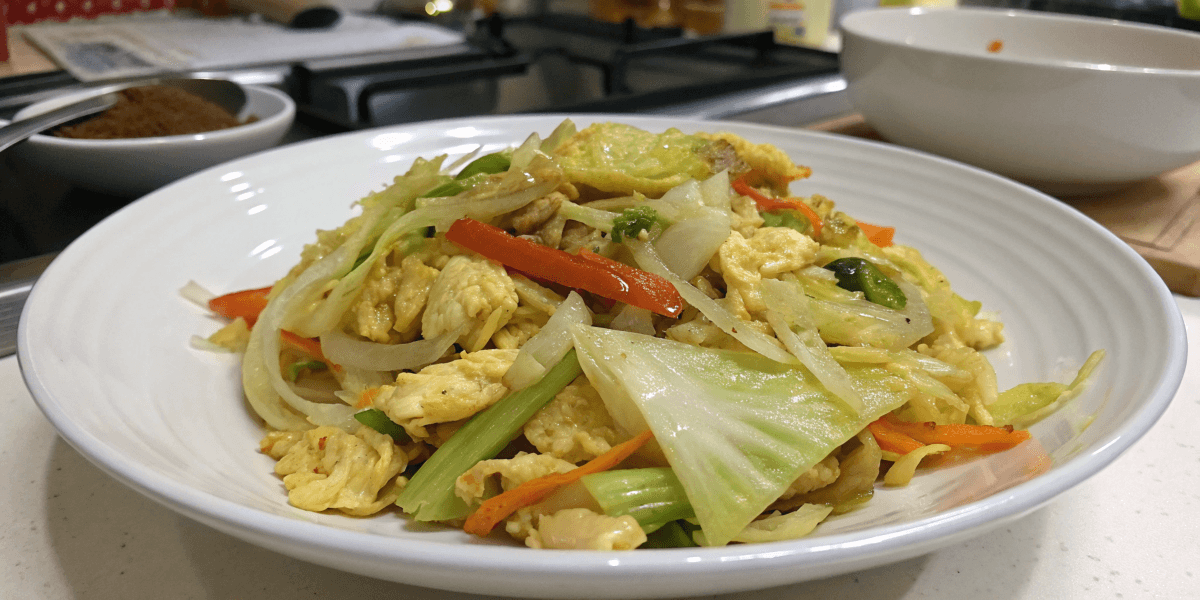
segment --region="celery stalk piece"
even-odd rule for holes
[[[592,327],[575,327],[574,338],[582,368],[621,427],[632,432],[648,425],[684,489],[709,544],[724,546],[769,506],[796,478],[873,421],[909,400],[906,391],[885,367],[866,364],[845,365],[848,373],[862,397],[863,407],[856,415],[802,366],[785,365],[754,353],[707,349],[663,339]]]
[[[692,534],[683,526],[681,521],[671,521],[652,532],[647,532],[647,541],[641,545],[639,549],[696,547],[697,545],[693,540]]]
[[[469,507],[454,493],[457,478],[481,460],[493,458],[518,435],[524,425],[532,416],[582,372],[575,351],[571,350],[564,358],[546,373],[542,379],[523,389],[512,393],[482,412],[474,416],[427,460],[409,482],[397,500],[397,505],[418,521],[442,521],[463,518],[469,514]]]
[[[608,516],[618,517],[625,515],[633,516],[644,529],[680,519],[691,518],[695,515],[682,485],[670,468],[657,467],[655,468],[621,469],[592,474],[582,477],[581,482]]]

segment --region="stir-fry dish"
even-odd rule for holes
[[[912,248],[893,243],[893,230],[842,214],[825,196],[793,197],[789,185],[811,173],[779,149],[728,133],[649,132],[615,122],[578,127],[568,120],[544,138],[535,133],[519,146],[446,164],[447,156],[419,159],[390,185],[359,200],[355,215],[337,229],[319,231],[290,272],[268,287],[212,296],[193,283],[184,292],[230,322],[196,346],[241,352],[244,396],[267,430],[261,443],[295,508],[360,516],[382,513],[453,526],[482,537],[501,531],[532,548],[635,549],[775,541],[806,536],[824,520],[867,503],[878,486],[903,486],[921,469],[1009,449],[1030,439],[1025,427],[1068,401],[1103,356],[1096,351],[1070,383],[1024,383],[1002,392],[984,351],[1003,342],[1001,323],[981,316],[982,304],[958,296],[944,275]]]

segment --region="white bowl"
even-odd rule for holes
[[[974,8],[940,9],[869,9],[849,14],[841,22],[843,44],[841,62],[851,101],[870,125],[889,141],[966,162],[1030,184],[1052,193],[1067,194],[1117,188],[1200,160],[1200,34],[1105,19],[1027,11]],[[988,49],[995,40],[1002,44],[997,52]]]
[[[1006,342],[987,352],[1003,390],[1021,381],[1068,381],[1089,352],[1103,348],[1108,354],[1083,393],[1031,430],[1038,443],[952,467],[922,473],[906,488],[881,487],[865,506],[829,520],[810,538],[761,545],[613,552],[533,550],[497,539],[478,540],[460,530],[415,524],[390,511],[370,519],[310,513],[290,506],[272,459],[257,450],[262,431],[243,399],[238,357],[193,350],[187,341],[221,326],[177,292],[190,279],[217,293],[265,285],[286,273],[319,229],[331,229],[353,214],[352,202],[406,171],[414,159],[448,153],[450,162],[477,148],[486,153],[523,141],[532,131],[548,136],[561,116],[479,117],[354,132],[272,150],[203,171],[126,206],[72,243],[40,277],[25,306],[17,337],[20,368],[34,398],[65,440],[120,481],[181,513],[241,539],[314,563],[411,584],[482,594],[594,599],[710,595],[827,577],[917,556],[1018,519],[1105,467],[1147,431],[1175,396],[1186,364],[1187,340],[1178,307],[1161,279],[1125,242],[1065,204],[994,174],[900,147],[793,129],[670,118],[591,115],[574,118],[581,127],[593,121],[620,120],[649,130],[728,131],[777,146],[815,173],[792,187],[797,194],[825,194],[850,215],[895,227],[897,242],[915,246],[947,275],[957,291],[1003,319]]]
[[[103,140],[63,138],[50,135],[35,135],[10,149],[30,165],[82,188],[124,197],[137,197],[210,166],[275,146],[289,130],[295,115],[295,104],[286,93],[269,87],[245,86],[247,102],[239,117],[256,116],[257,121],[237,127],[199,134],[143,138]],[[49,99],[26,107],[13,117],[19,119],[46,112],[96,90]]]

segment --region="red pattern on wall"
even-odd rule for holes
[[[3,21],[10,25],[17,24],[26,24],[44,21],[65,21],[75,18],[93,18],[100,15],[117,14],[174,8],[177,4],[175,0],[0,0],[0,8],[4,13]]]

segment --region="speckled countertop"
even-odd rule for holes
[[[111,478],[61,440],[40,413],[22,383],[16,357],[0,358],[0,470],[7,481],[0,494],[0,598],[161,599],[357,599],[382,597],[418,600],[468,600],[481,597],[405,586],[310,565],[242,542],[165,509]],[[1154,598],[1169,599],[1200,598],[1200,443],[1197,436],[1200,406],[1200,299],[1176,296],[1188,329],[1191,352],[1180,392],[1159,423],[1113,465],[1026,518],[974,540],[893,565],[804,584],[713,598],[754,600],[852,598],[856,600],[911,599],[938,600]]]

